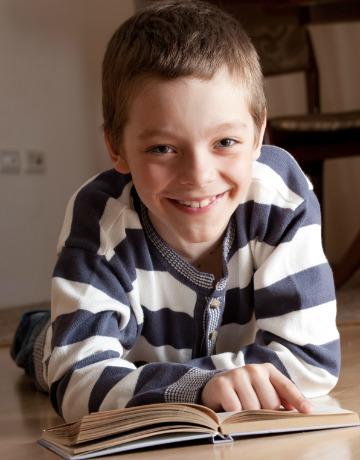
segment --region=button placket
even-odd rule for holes
[[[207,339],[208,345],[208,355],[211,355],[215,347],[216,341],[218,334],[217,328],[218,328],[221,311],[221,305],[222,303],[220,299],[216,297],[212,297],[208,303],[208,316],[209,314],[208,331]]]
[[[210,308],[215,309],[220,307],[221,303],[221,302],[218,298],[214,298],[210,301],[209,306]]]
[[[210,332],[209,335],[209,339],[211,342],[215,342],[218,334],[217,330],[214,330]]]

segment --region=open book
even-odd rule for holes
[[[168,403],[160,403],[94,413],[83,417],[80,421],[59,425],[45,430],[39,443],[67,459],[84,459],[141,448],[172,443],[199,440],[209,440],[213,442],[228,442],[237,437],[310,430],[345,427],[359,425],[359,416],[354,412],[334,407],[317,407],[312,414],[302,414],[296,411],[254,410],[249,411],[216,413],[207,407],[195,404]]]

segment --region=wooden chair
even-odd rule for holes
[[[340,113],[323,113],[321,110],[319,73],[311,37],[307,26],[309,21],[308,10],[303,7],[304,1],[280,2],[221,0],[216,3],[236,16],[251,36],[260,56],[264,75],[271,76],[300,72],[304,73],[306,85],[307,114],[274,117],[268,120],[267,136],[271,143],[282,147],[291,152],[311,180],[322,209],[324,205],[323,193],[324,171],[324,163],[329,159],[360,155],[360,110]],[[336,287],[341,286],[360,266],[360,229],[356,239],[341,261],[333,266]]]

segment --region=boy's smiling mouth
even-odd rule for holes
[[[194,199],[180,199],[168,198],[170,202],[171,202],[179,207],[184,208],[191,211],[195,211],[201,209],[207,209],[218,201],[224,196],[225,192],[219,194],[210,196],[206,198]]]

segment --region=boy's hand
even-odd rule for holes
[[[201,403],[206,406],[216,411],[237,411],[251,409],[279,409],[282,404],[287,409],[297,409],[299,412],[308,413],[312,412],[312,406],[308,401],[300,392],[296,386],[270,363],[262,364],[251,364],[238,368],[220,373],[214,376],[205,386],[202,391],[201,398]]]

